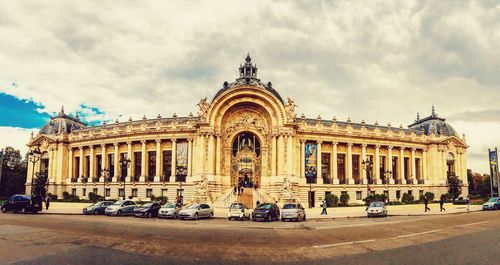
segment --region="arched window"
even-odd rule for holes
[[[454,156],[451,152],[449,153],[448,154],[446,163],[447,167],[447,175],[448,177],[454,175],[455,175],[455,161]]]
[[[49,173],[48,172],[49,164],[49,156],[48,152],[43,152],[40,158],[40,173],[45,174]]]

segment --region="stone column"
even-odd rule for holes
[[[427,166],[427,151],[424,149],[422,153],[422,176],[421,176],[424,181],[425,184],[428,179]]]
[[[215,154],[216,158],[215,173],[218,176],[220,176],[221,167],[221,138],[220,134],[217,134],[216,143],[216,147]]]
[[[283,135],[279,135],[278,138],[278,145],[277,150],[278,148],[277,161],[277,175],[282,176],[283,176],[284,172],[284,155],[283,157],[284,151],[284,137]]]
[[[73,175],[73,149],[71,148],[69,148],[69,152],[68,157],[69,155],[68,164],[68,178],[70,180],[66,182],[71,182],[71,180],[74,176]]]
[[[192,176],[192,165],[193,161],[192,157],[193,149],[193,139],[189,138],[188,141],[188,152],[187,157],[188,155],[187,168],[187,176],[190,177]]]
[[[276,163],[277,159],[277,146],[276,142],[277,140],[275,135],[273,135],[272,138],[272,144],[271,149],[272,147],[271,162],[272,176],[276,176],[277,174],[277,167]]]
[[[416,148],[412,148],[411,155],[411,178],[413,182],[413,184],[418,184],[416,177]]]
[[[319,183],[324,184],[323,182],[322,173],[322,165],[321,156],[322,150],[321,145],[322,147],[322,141],[318,140],[317,143],[317,178],[317,182],[315,183],[321,184]]]
[[[287,172],[288,176],[292,176],[293,174],[293,140],[291,135],[288,135],[287,138]]]
[[[393,166],[392,149],[393,148],[392,146],[388,146],[387,169],[389,171],[391,171],[392,173],[392,174],[389,180],[389,184],[395,184],[394,177],[397,173],[398,172],[393,172]]]
[[[381,181],[380,170],[380,145],[376,145],[375,148],[375,159],[374,164],[376,164],[372,166],[374,166],[374,183],[378,183]]]
[[[300,176],[301,178],[305,178],[305,142],[307,141],[303,140],[300,140],[301,145],[300,156],[301,154],[300,163]]]
[[[366,144],[362,144],[361,156],[362,162],[365,161],[367,161],[366,150],[367,145]],[[367,170],[363,168],[363,166],[361,167],[362,175],[361,173],[362,178],[362,182],[363,184],[367,184],[368,183],[367,176]]]
[[[88,182],[93,182],[94,174],[95,174],[94,163],[94,148],[91,144],[90,149],[90,158],[89,163],[90,161],[89,177]]]
[[[352,143],[347,143],[347,155],[346,159],[347,163],[347,169],[346,184],[353,183],[352,166]]]
[[[156,166],[155,173],[154,182],[158,182],[160,181],[161,171],[162,158],[161,145],[161,139],[157,139],[155,140],[156,144]]]
[[[84,173],[83,174],[84,166],[83,168],[84,160],[84,155],[83,148],[81,145],[79,148],[80,160],[78,172],[79,175],[77,176],[78,178],[78,182],[82,182],[82,180]]]
[[[214,157],[215,155],[214,148],[215,150],[214,145],[215,145],[214,136],[215,135],[211,134],[208,137],[208,174],[210,175],[214,175]]]
[[[172,158],[171,165],[171,178],[174,178],[170,180],[172,181],[170,182],[176,181],[176,139],[171,139],[172,145],[172,153],[171,160]]]
[[[404,173],[405,173],[404,158],[404,147],[400,147],[400,157],[399,155],[400,163],[400,179],[402,184],[406,184],[406,177]]]
[[[333,184],[339,184],[338,172],[337,163],[337,147],[338,143],[337,142],[333,142],[332,145],[332,174]]]
[[[204,168],[205,160],[205,137],[204,135],[200,135],[198,139],[199,141],[199,148],[198,146],[199,156],[197,161],[198,163],[198,174],[202,174],[205,173],[205,166]]]
[[[134,160],[132,158],[132,143],[133,142],[129,141],[127,143],[127,156],[130,161],[131,161],[127,169],[127,176],[126,180],[131,181],[133,176],[132,175],[132,169],[134,165],[133,166]]]
[[[141,175],[139,179],[141,182],[145,181],[146,177],[146,171],[148,163],[147,164],[146,146],[146,142],[145,140],[141,140]]]
[[[105,144],[101,144],[101,171],[101,175],[103,175],[102,172],[105,172],[102,170],[107,169],[108,171],[108,175],[109,173],[109,169],[107,166],[107,159],[106,146]],[[104,176],[97,176],[99,177],[99,182],[104,182]]]
[[[120,171],[119,160],[120,162],[119,147],[119,143],[115,143],[113,144],[114,146],[114,175],[112,179],[112,182],[116,182],[118,181],[118,177],[120,174],[119,169]]]

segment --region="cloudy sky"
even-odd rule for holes
[[[461,135],[465,133],[469,146],[468,167],[479,172],[488,172],[487,147],[500,146],[500,5],[498,1],[451,1],[257,1],[49,1],[0,1],[0,147],[12,145],[25,151],[30,132],[40,127],[64,105],[66,112],[78,112],[88,122],[94,124],[107,120],[162,116],[195,114],[197,101],[206,95],[210,100],[225,81],[233,81],[237,75],[237,69],[248,51],[259,68],[259,78],[266,82],[270,80],[282,96],[294,98],[299,108],[297,113],[312,117],[347,119],[406,126],[414,122],[417,111],[422,117],[429,115],[434,103],[438,115],[447,119]]]

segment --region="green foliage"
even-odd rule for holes
[[[47,191],[47,184],[48,178],[47,174],[43,173],[35,173],[35,176],[33,184],[33,194],[36,195],[40,196],[43,198],[45,198]]]
[[[403,195],[401,201],[404,204],[409,204],[414,203],[414,196],[407,193],[403,193]]]
[[[49,197],[51,201],[54,201],[58,199],[58,196],[50,193],[49,194],[48,192],[47,197]]]
[[[89,195],[89,200],[95,203],[95,202],[99,201],[103,201],[104,199],[104,197],[99,195],[92,192],[90,192]]]
[[[336,195],[332,194],[328,194],[326,197],[326,201],[327,207],[337,207],[339,202],[339,199]]]
[[[426,192],[424,195],[424,197],[427,197],[429,201],[433,201],[435,197],[435,194],[431,192]]]
[[[368,205],[372,202],[376,201],[385,202],[387,201],[387,198],[385,194],[373,194],[375,195],[371,195],[365,198],[364,200],[366,203],[366,205]]]
[[[475,185],[476,189],[471,192],[472,194],[476,194],[481,196],[483,198],[488,198],[491,194],[490,182],[490,178],[487,174],[480,182],[479,179]]]
[[[453,200],[457,199],[461,193],[462,185],[463,185],[462,181],[458,176],[454,175],[449,175],[447,181],[449,194],[451,194]]]
[[[161,203],[159,204],[164,204],[168,202],[168,197],[164,196],[161,196],[157,197],[153,195],[152,195],[150,199],[152,200],[150,201]]]
[[[79,197],[75,195],[73,195],[67,192],[63,192],[63,201],[72,202],[76,202],[80,201]]]
[[[15,194],[20,194],[25,192],[25,187],[27,172],[27,160],[22,158],[20,151],[15,149],[11,147],[6,147],[4,151],[0,157],[0,173],[1,177],[0,182],[0,197],[9,197]]]
[[[343,206],[347,206],[350,199],[350,197],[348,193],[342,193],[340,197],[340,204]]]

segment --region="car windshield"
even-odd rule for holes
[[[189,209],[195,209],[199,207],[201,205],[197,204],[194,204],[190,205],[186,208]]]
[[[285,204],[283,207],[283,209],[294,209],[298,208],[296,204]]]
[[[262,204],[258,206],[257,209],[262,209],[267,210],[272,208],[271,204]]]
[[[167,203],[169,204],[166,204],[162,207],[165,208],[175,208],[175,204],[171,203]]]
[[[233,204],[231,205],[231,209],[241,209],[242,207],[242,205],[238,203]]]
[[[383,202],[372,202],[370,205],[370,207],[382,207],[384,206]]]
[[[141,207],[145,208],[149,208],[152,207],[153,203],[147,203],[141,206]]]
[[[91,205],[92,206],[100,206],[101,202],[97,202]]]
[[[495,202],[499,199],[497,198],[492,198],[487,201],[489,202]]]
[[[125,201],[122,200],[120,200],[116,202],[112,205],[120,205]]]

